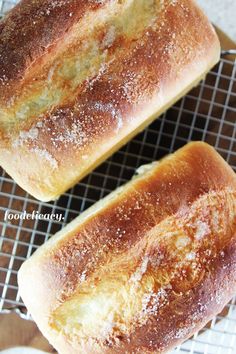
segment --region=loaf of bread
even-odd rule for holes
[[[201,80],[210,68],[219,60],[220,48],[218,39],[212,26],[202,12],[192,0],[69,0],[65,1],[39,0],[22,0],[0,24],[0,164],[16,181],[21,187],[38,199],[47,201],[55,199],[78,181],[141,130]]]
[[[42,332],[60,354],[70,354],[87,353],[99,354],[164,353],[188,338],[207,323],[213,316],[219,313],[236,292],[236,175],[213,148],[206,144],[197,142],[190,144],[159,162],[145,167],[133,180],[93,206],[37,250],[33,256],[22,265],[18,277],[20,293],[26,305]]]

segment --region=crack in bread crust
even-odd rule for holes
[[[46,65],[33,72],[33,77],[30,71],[24,80],[24,84],[23,91],[16,97],[13,95],[7,105],[7,109],[0,111],[1,116],[1,120],[5,122],[7,127],[9,122],[17,120],[22,121],[26,119],[31,120],[60,105],[63,106],[64,102],[74,102],[80,91],[83,90],[83,83],[97,76],[105,70],[114,59],[125,53],[127,47],[131,48],[135,46],[135,41],[142,37],[144,32],[157,21],[157,16],[161,12],[162,8],[159,0],[123,0],[115,4],[111,2],[104,7],[97,11],[95,18],[93,12],[89,13],[83,18],[70,30],[71,36],[67,36],[66,40],[61,45],[53,59],[48,55],[50,65]],[[121,46],[119,42],[123,42]]]
[[[236,194],[226,190],[218,193],[210,193],[201,197],[186,211],[182,211],[164,220],[142,236],[140,241],[125,252],[117,254],[115,246],[112,247],[108,257],[107,253],[97,259],[96,263],[87,265],[73,294],[63,298],[63,304],[58,306],[50,316],[50,325],[53,330],[62,334],[72,342],[82,342],[89,338],[102,345],[107,342],[118,343],[120,337],[129,336],[139,327],[144,326],[151,317],[157,317],[159,312],[162,311],[179,297],[190,293],[214,272],[214,262],[223,252],[226,234],[228,238],[227,243],[231,243],[234,235],[230,230],[236,222]],[[121,239],[126,232],[125,228],[117,231],[117,237]],[[192,314],[192,327],[198,319],[197,314]],[[90,266],[95,270],[86,279]]]

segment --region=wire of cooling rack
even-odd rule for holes
[[[161,158],[165,155],[174,151],[192,140],[203,140],[212,145],[232,167],[236,172],[236,60],[232,61],[222,57],[221,61],[207,76],[205,80],[171,108],[144,131],[104,163],[80,183],[66,193],[58,200],[51,203],[38,202],[20,188],[14,182],[4,171],[0,169],[0,313],[16,312],[24,318],[30,319],[18,294],[17,278],[17,272],[22,263],[42,244],[53,234],[59,230],[83,211],[116,188],[130,179],[140,165],[148,163]],[[192,338],[176,349],[174,353],[211,354],[236,354],[236,297],[226,307],[222,313],[214,318],[210,323]],[[44,214],[63,214],[64,220],[60,221],[18,220],[4,222],[5,211],[20,213],[25,210],[30,213],[34,210]],[[0,1],[0,16],[14,5],[16,1]],[[223,54],[235,54],[234,50]]]

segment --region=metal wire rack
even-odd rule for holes
[[[38,202],[20,188],[14,182],[4,171],[0,169],[0,313],[16,312],[22,316],[29,318],[28,314],[24,310],[24,305],[18,293],[17,278],[17,272],[22,263],[42,244],[53,234],[58,231],[84,210],[116,188],[130,179],[140,165],[162,158],[163,156],[176,150],[191,140],[202,140],[212,144],[236,172],[236,60],[232,61],[222,57],[221,61],[207,76],[205,80],[171,108],[144,131],[81,182],[55,202],[47,203]],[[231,354],[236,353],[236,296],[226,307],[222,313],[214,318],[210,323],[192,338],[177,348],[174,352],[198,354]],[[4,217],[7,210],[14,213],[20,213],[25,210],[30,213],[34,210],[44,214],[53,213],[63,214],[64,220],[60,221],[18,220],[5,222]],[[17,1],[0,1],[0,16],[14,5]]]

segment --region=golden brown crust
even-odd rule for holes
[[[0,93],[1,101],[5,98],[12,94],[19,89],[20,81],[24,78],[26,71],[31,70],[31,65],[40,64],[40,58],[45,55],[51,52],[57,43],[84,14],[85,12],[98,9],[108,1],[78,0],[24,0],[17,4],[14,8],[0,23]]]
[[[54,2],[58,5],[47,15],[46,1],[34,2],[24,0],[2,24],[2,34],[0,45],[0,56],[4,62],[0,76],[2,83],[0,87],[1,142],[0,151],[0,163],[19,184],[37,198],[44,200],[54,199],[75,183],[146,125],[200,80],[219,58],[219,42],[213,29],[204,15],[192,1],[182,0],[175,1],[141,0],[79,1]],[[34,19],[39,10],[41,15],[35,30],[32,29],[32,21],[28,21],[21,31],[13,36],[10,28],[24,21],[29,11]],[[4,71],[7,76],[6,85],[10,90],[5,90]],[[49,35],[45,34],[47,23],[49,24]],[[12,77],[10,70],[14,65]],[[9,44],[6,38],[11,38]],[[67,17],[72,12],[73,16]]]
[[[191,143],[174,154],[166,158],[143,175],[132,181],[115,194],[94,207],[85,217],[81,216],[44,246],[36,252],[34,256],[24,264],[19,273],[19,281],[20,291],[24,301],[42,331],[60,353],[164,353],[186,339],[205,324],[224,307],[236,291],[236,177],[234,173],[218,154],[209,145],[202,143]]]

